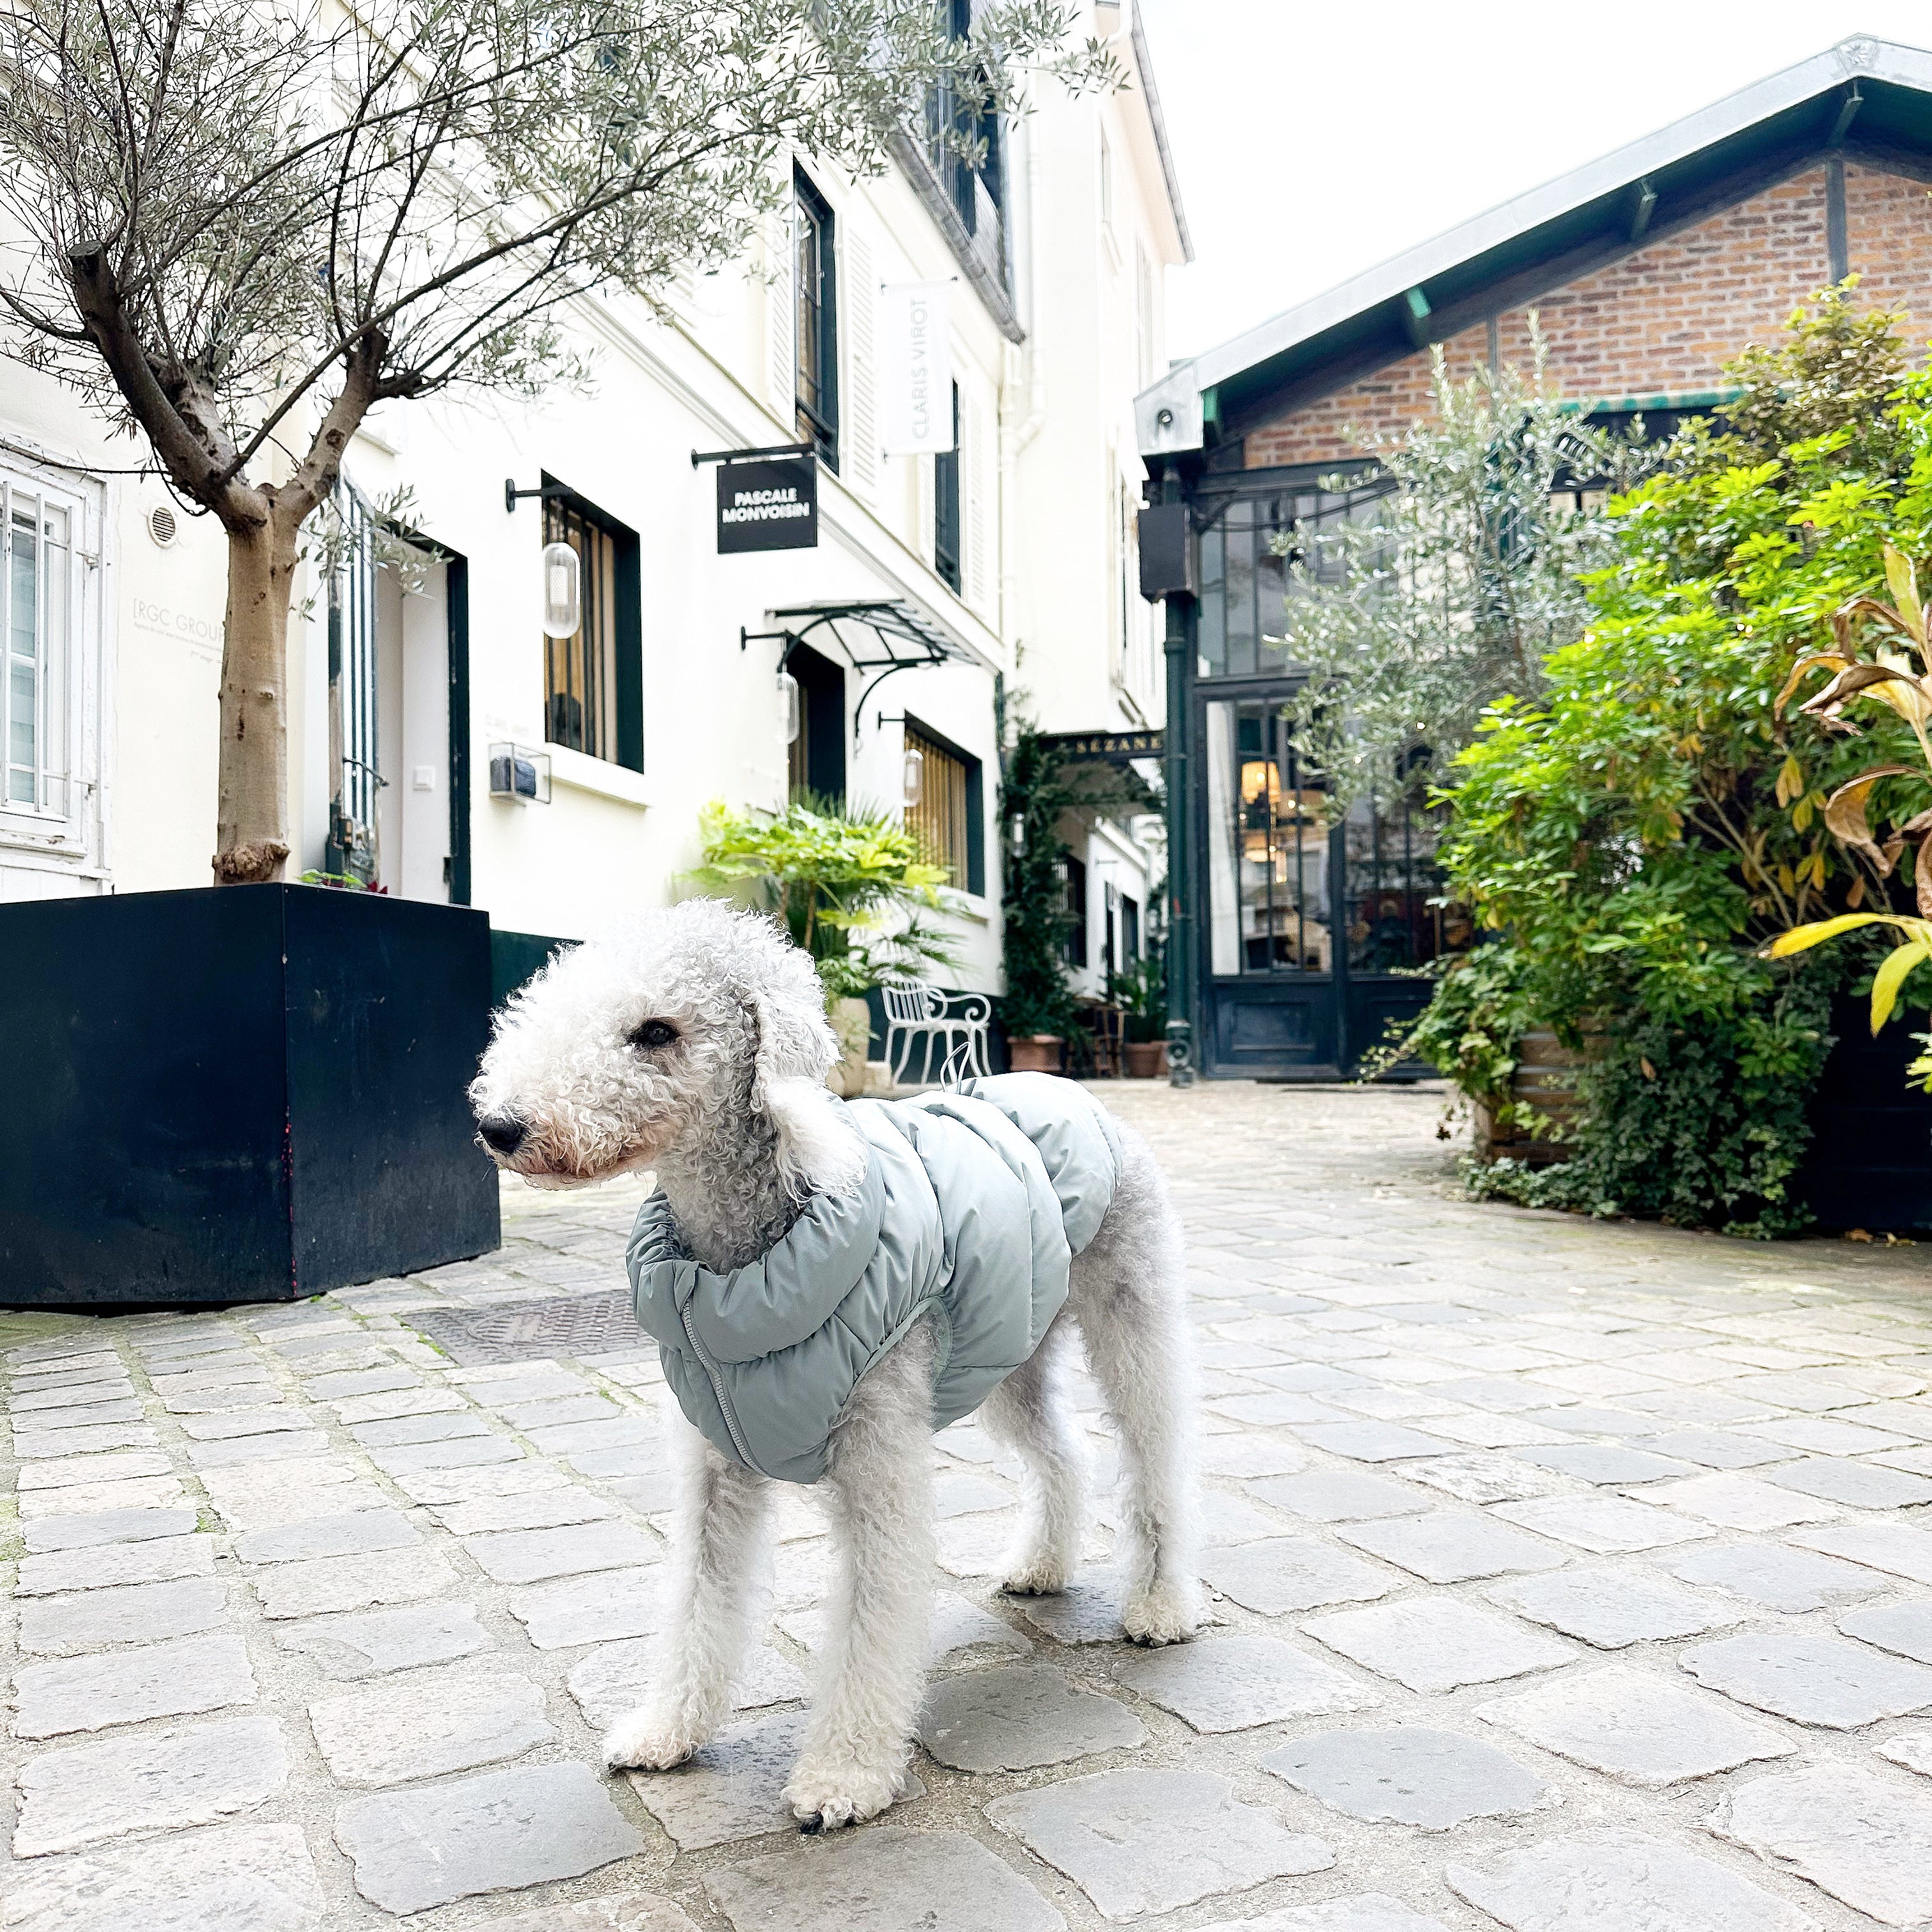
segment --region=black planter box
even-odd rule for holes
[[[496,1172],[477,1145],[464,1092],[487,1042],[491,980],[489,924],[482,912],[325,888],[269,885],[0,904],[0,1088],[12,1115],[0,1168],[0,1305],[217,1304],[289,1299],[485,1252],[500,1240]]]
[[[1811,1102],[1814,1138],[1795,1180],[1795,1190],[1811,1208],[1824,1230],[1862,1228],[1875,1232],[1932,1228],[1932,1096],[1907,1083],[1905,1069],[1922,1049],[1911,1036],[1922,1018],[1916,1012],[1893,1020],[1875,1040],[1870,1034],[1868,998],[1842,994],[1833,1000],[1830,1024],[1836,1039]]]

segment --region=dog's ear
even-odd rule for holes
[[[757,1036],[751,1104],[770,1120],[777,1135],[776,1160],[788,1192],[798,1199],[816,1192],[848,1193],[858,1186],[867,1165],[864,1142],[824,1084],[826,1076],[837,1057],[837,1044],[824,1016],[815,973],[812,973],[810,998],[794,988],[749,989],[746,999]]]

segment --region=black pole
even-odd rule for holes
[[[1192,908],[1189,740],[1195,656],[1196,603],[1192,595],[1171,592],[1165,600],[1167,717],[1165,769],[1167,803],[1168,922],[1166,953],[1168,1012],[1166,1029],[1170,1086],[1187,1088],[1196,1082],[1194,1024],[1196,945]],[[1165,466],[1160,500],[1170,503],[1182,501],[1180,481],[1172,462]]]

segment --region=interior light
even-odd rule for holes
[[[580,566],[577,551],[566,542],[557,542],[546,545],[542,553],[544,601],[542,628],[545,634],[554,638],[570,638],[578,631],[581,621]]]

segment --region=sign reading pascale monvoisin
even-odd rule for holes
[[[818,538],[817,462],[815,454],[723,463],[717,470],[717,550],[720,554],[817,547]]]

